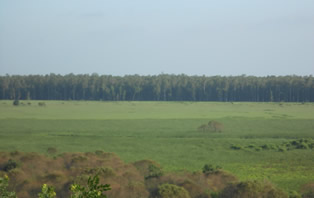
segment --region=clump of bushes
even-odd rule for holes
[[[161,166],[157,163],[151,160],[142,160],[138,161],[133,163],[133,164],[139,173],[144,176],[144,179],[148,179],[161,177],[164,173]]]
[[[272,144],[264,144],[260,146],[263,150],[275,150],[276,148],[276,146]]]
[[[313,149],[314,147],[314,141],[313,139],[309,139],[304,138],[297,140],[293,140],[289,142],[284,143],[281,145],[277,147],[280,149],[290,150],[297,149]]]
[[[290,148],[293,147],[296,149],[309,149],[309,148],[313,149],[314,147],[314,141],[311,139],[305,139],[303,138],[301,139],[288,142],[290,143]]]
[[[234,150],[240,150],[245,148],[247,149],[251,149],[256,151],[267,150],[273,150],[281,152],[283,152],[296,149],[313,149],[314,147],[314,140],[312,139],[308,139],[302,138],[304,139],[295,140],[291,140],[293,141],[283,143],[278,145],[270,144],[265,144],[258,146],[251,144],[247,146],[235,145],[231,145],[230,148]]]
[[[278,149],[279,152],[283,152],[287,151],[287,148],[283,146],[279,146]]]
[[[253,144],[251,144],[247,146],[247,148],[254,149],[257,147]]]
[[[156,166],[155,164],[150,164],[148,168],[148,175],[144,178],[146,179],[153,178],[157,178],[163,175],[163,171],[162,171],[161,167]]]
[[[231,145],[230,148],[234,150],[240,150],[244,148],[240,145]]]
[[[46,106],[46,103],[44,102],[38,102],[38,106],[43,106],[41,107]]]
[[[205,164],[202,169],[202,172],[205,174],[211,174],[218,173],[222,168],[222,167],[217,165],[215,166],[211,164]]]
[[[6,172],[10,172],[9,171],[18,167],[18,163],[15,161],[11,159],[10,159],[4,164],[2,169]]]

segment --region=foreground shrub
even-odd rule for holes
[[[4,171],[9,172],[9,171],[18,167],[18,163],[15,161],[11,159],[10,159],[4,164],[3,169]]]
[[[106,198],[106,195],[103,193],[111,189],[109,184],[99,184],[99,178],[97,174],[96,176],[88,178],[88,182],[86,187],[76,184],[71,185],[71,189],[72,193],[71,198]],[[9,177],[6,174],[4,178],[0,177],[0,198],[17,198],[15,192],[10,192],[7,190]],[[56,192],[55,192],[53,187],[46,185],[48,184],[43,184],[42,188],[40,193],[38,193],[38,198],[55,198],[56,196]]]
[[[102,185],[104,184],[99,184],[99,178],[97,174],[96,176],[88,178],[88,182],[87,187],[84,187],[78,184],[75,184],[71,185],[71,190],[73,194],[71,197],[72,198],[104,198],[108,197],[103,193],[106,191],[107,191],[111,189],[109,184]]]
[[[190,196],[188,192],[182,187],[176,186],[178,185],[170,184],[161,184],[163,185],[159,186],[158,191],[159,198],[190,198]]]
[[[0,197],[3,198],[16,198],[16,196],[15,192],[11,192],[7,190],[8,184],[9,179],[7,175],[5,175],[4,178],[1,178],[0,176]]]
[[[56,194],[53,187],[49,186],[46,185],[48,184],[44,184],[42,187],[42,192],[38,194],[38,197],[41,198],[53,198],[57,195]]]

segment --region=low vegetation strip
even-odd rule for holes
[[[275,198],[302,197],[296,191],[286,192],[276,187],[268,181],[239,181],[236,177],[225,171],[219,166],[206,163],[200,171],[190,172],[186,171],[176,172],[164,172],[159,164],[150,160],[143,160],[127,164],[120,160],[116,154],[100,151],[84,153],[63,153],[59,155],[49,157],[35,153],[25,153],[17,152],[0,152],[0,197],[11,198],[19,197],[26,198],[32,198],[36,197],[43,198],[63,197],[80,198],[103,198],[107,197],[122,198],[128,197],[159,198],[239,198],[266,197]],[[310,197],[314,195],[314,189],[309,185],[302,192],[304,198]],[[4,168],[10,165],[10,169]]]
[[[109,186],[102,186],[102,192],[111,189],[105,194],[109,197],[121,198],[128,197],[168,197],[172,194],[182,193],[189,197],[210,197],[211,193],[219,191],[225,187],[229,181],[238,181],[235,177],[219,168],[214,170],[210,169],[211,165],[204,166],[203,172],[199,171],[193,173],[188,171],[176,172],[164,172],[159,164],[150,160],[143,160],[127,164],[122,161],[116,154],[99,151],[92,153],[63,153],[57,156],[49,157],[35,153],[5,152],[0,152],[0,176],[10,178],[9,191],[15,191],[18,197],[28,198],[35,197],[43,191],[48,192],[49,190],[47,186],[42,186],[39,184],[45,184],[49,186],[53,186],[58,197],[70,197],[70,189],[72,189],[72,194],[76,192],[87,192],[83,186],[93,180],[93,185],[103,183],[111,185]],[[90,177],[94,175],[99,176],[100,180]]]
[[[256,151],[267,150],[273,150],[282,152],[289,151],[297,149],[305,150],[308,149],[314,149],[314,140],[312,139],[308,139],[302,138],[304,139],[293,140],[279,144],[276,145],[272,144],[265,144],[258,146],[251,144],[246,146],[238,145],[231,145],[230,148],[234,150],[239,150],[244,149]]]

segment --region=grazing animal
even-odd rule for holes
[[[208,130],[209,128],[210,127],[206,124],[202,124],[202,125],[198,127],[198,130],[204,132]]]
[[[223,131],[223,124],[216,121],[209,121],[207,124],[203,124],[197,128],[199,132],[200,131],[205,132],[207,131],[212,132],[219,132],[219,133]]]
[[[216,121],[209,121],[208,124],[208,126],[212,131],[217,132],[222,132],[223,130],[223,124]]]

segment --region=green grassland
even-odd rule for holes
[[[227,103],[205,102],[98,102],[76,101],[45,101],[46,106],[39,106],[37,101],[20,101],[25,104],[13,106],[11,101],[0,101],[0,151],[11,151],[15,150],[45,153],[49,147],[57,148],[58,152],[87,151],[103,150],[107,152],[116,152],[124,161],[129,162],[144,159],[151,159],[160,163],[166,171],[175,171],[184,169],[193,171],[199,170],[207,163],[218,165],[242,179],[266,179],[287,190],[298,190],[303,185],[310,182],[314,182],[314,149],[296,149],[280,152],[274,149],[266,150],[257,150],[246,148],[250,145],[281,145],[286,142],[302,138],[314,139],[314,103]],[[224,129],[221,133],[196,130],[200,125],[205,124],[210,120],[214,120],[224,124]],[[244,149],[236,150],[230,149],[231,145],[240,145]]]

